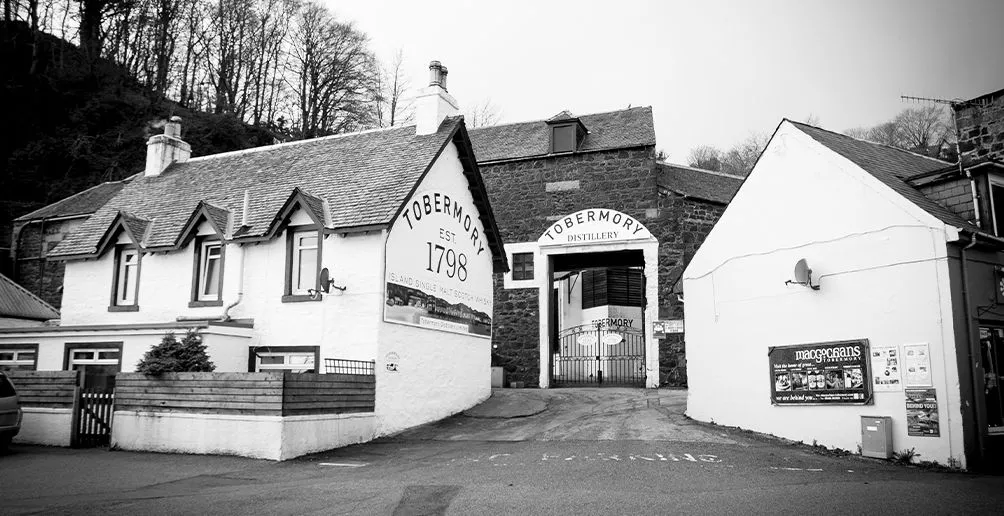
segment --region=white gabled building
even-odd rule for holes
[[[493,273],[509,270],[464,122],[445,86],[445,70],[433,61],[433,81],[416,102],[417,125],[381,129],[193,158],[177,118],[149,141],[146,168],[48,255],[66,261],[61,321],[46,327],[2,330],[0,349],[36,349],[35,370],[85,369],[87,386],[108,385],[115,372],[132,372],[143,354],[167,332],[199,328],[218,372],[282,370],[325,372],[324,358],[376,361],[376,435],[380,435],[441,418],[477,404],[490,396],[490,349]]]
[[[972,168],[969,178],[952,164],[786,120],[781,123],[754,168],[684,272],[683,281],[689,386],[687,414],[693,418],[853,451],[863,444],[862,433],[880,431],[873,423],[862,426],[861,416],[890,417],[893,450],[914,450],[918,459],[971,467],[997,462],[1004,447],[999,390],[1001,358],[992,352],[1004,342],[1004,285],[1000,271],[1004,269],[1004,242],[999,235],[974,225],[973,213],[990,213],[990,205],[962,188],[999,180],[999,167]]]

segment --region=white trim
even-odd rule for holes
[[[221,241],[217,240],[208,240],[202,242],[199,251],[198,289],[197,298],[200,301],[217,301],[221,299],[221,293],[219,290],[219,278],[214,282],[218,292],[211,294],[206,293],[207,279],[207,271],[210,260],[215,260],[217,269],[216,271],[218,275],[222,276],[223,272],[222,268],[223,260],[223,246]],[[212,248],[216,248],[217,252],[216,256],[210,256],[210,252]]]
[[[130,306],[136,304],[136,294],[138,290],[138,278],[139,250],[135,248],[120,248],[118,258],[116,274],[116,306]],[[130,257],[135,259],[130,262],[126,259]],[[132,285],[128,282],[132,278]]]
[[[997,208],[995,205],[994,200],[993,189],[995,186],[1004,190],[1004,178],[988,175],[989,185],[988,184],[991,212],[990,214],[995,236],[1001,236],[1004,232],[1004,228],[997,228]],[[1004,211],[1004,206],[1000,208]]]
[[[310,250],[314,250],[314,273],[308,277],[314,278],[318,269],[320,255],[320,243],[317,230],[308,230],[306,231],[294,231],[293,236],[291,263],[291,271],[290,286],[291,294],[306,294],[315,287],[316,281],[310,283],[308,287],[304,289],[298,288],[304,272],[301,268],[300,252]],[[305,238],[313,238],[314,242],[313,246],[301,244],[301,239]]]
[[[518,243],[510,243],[504,244],[504,251],[510,264],[514,263],[513,255],[523,253],[532,253],[534,258],[533,262],[534,272],[534,278],[523,280],[515,280],[512,278],[514,269],[512,268],[503,275],[503,286],[505,289],[528,288],[538,288],[538,278],[541,272],[541,256],[537,242],[520,242]]]

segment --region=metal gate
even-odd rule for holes
[[[80,388],[74,405],[73,424],[73,431],[70,444],[74,447],[87,447],[104,446],[110,443],[114,397],[113,389],[92,388],[88,389]]]
[[[596,325],[591,324],[574,327],[561,331],[558,336],[558,347],[552,355],[552,385],[557,387],[572,386],[631,386],[644,387],[646,378],[645,361],[645,346],[643,330],[631,327]]]

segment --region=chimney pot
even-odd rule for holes
[[[165,123],[164,130],[164,134],[171,137],[180,138],[181,129],[181,125],[182,119],[178,116],[173,116]]]
[[[440,85],[444,91],[448,91],[447,82],[448,70],[446,66],[441,66],[441,74]]]
[[[441,63],[436,60],[431,61],[429,66],[430,72],[430,81],[429,86],[441,86],[442,80],[442,75],[443,68]]]

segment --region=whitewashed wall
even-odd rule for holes
[[[376,392],[377,435],[384,435],[443,418],[474,406],[490,396],[490,338],[466,335],[385,322],[380,325],[377,365]],[[456,148],[451,144],[444,151],[417,190],[435,189],[450,193],[451,197],[473,207],[473,198],[463,175]],[[482,295],[492,297],[490,251],[471,259],[486,260],[489,277]],[[386,370],[387,356],[392,353],[398,357],[398,371]],[[407,230],[407,223],[398,219],[390,231]],[[483,229],[478,221],[478,231],[484,235]]]
[[[914,448],[921,460],[964,461],[958,373],[956,368],[945,239],[955,237],[943,224],[845,159],[828,150],[789,124],[783,124],[754,170],[689,265],[683,277],[689,386],[687,415],[699,420],[740,427],[793,439],[855,451],[861,441],[860,416],[892,416],[895,451]],[[939,401],[940,438],[907,436],[904,391],[874,393],[874,405],[771,406],[768,347],[867,338],[872,347],[928,342],[933,358],[933,380]],[[822,288],[818,291],[786,284],[798,259],[805,258]]]

